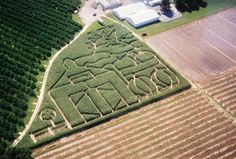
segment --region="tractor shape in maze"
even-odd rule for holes
[[[159,94],[164,91],[173,88],[180,83],[178,76],[163,63],[155,54],[152,50],[141,42],[131,33],[125,30],[123,31],[116,31],[116,27],[112,25],[87,33],[87,40],[84,42],[91,51],[89,53],[85,53],[81,56],[73,59],[69,57],[64,59],[63,64],[65,70],[59,80],[54,85],[49,92],[49,94],[56,105],[61,109],[69,123],[73,126],[88,122],[127,107],[138,104],[152,96]],[[77,113],[76,122],[74,119]]]

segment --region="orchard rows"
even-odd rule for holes
[[[0,17],[1,21],[0,30],[1,34],[0,41],[0,61],[1,65],[0,70],[0,128],[1,135],[0,133],[1,142],[0,140],[1,153],[4,153],[4,149],[7,145],[6,143],[14,140],[16,136],[17,128],[24,126],[23,119],[27,114],[27,109],[30,103],[29,104],[29,99],[37,96],[36,90],[40,89],[35,85],[38,79],[37,75],[41,72],[43,72],[45,66],[42,65],[42,60],[46,60],[51,54],[52,50],[59,49],[67,43],[73,38],[75,33],[81,29],[81,25],[73,21],[71,15],[79,4],[79,1],[69,0],[64,0],[60,1],[54,0],[49,1],[45,0],[9,0],[5,1],[1,1],[0,4],[1,12]]]

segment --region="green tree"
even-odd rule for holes
[[[160,6],[161,6],[161,10],[164,11],[166,11],[170,9],[170,3],[171,5],[170,0],[162,0]]]
[[[0,154],[4,154],[5,152],[5,148],[6,150],[7,144],[5,142],[1,141],[0,142]]]
[[[199,10],[200,7],[204,8],[208,5],[207,4],[205,1],[201,0],[177,0],[175,2],[176,4],[176,8],[181,12],[186,12],[184,11],[191,12],[197,10]]]
[[[31,154],[32,154],[32,150],[29,148],[15,148],[9,147],[11,148],[8,148],[4,154],[4,155],[1,156],[1,159],[32,159]]]

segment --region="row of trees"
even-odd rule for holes
[[[0,142],[0,153],[1,151],[1,150],[6,149],[4,152],[5,155],[0,157],[2,158],[0,159],[32,159],[31,155],[32,151],[31,149],[27,148],[5,148],[8,146],[5,144],[1,144]]]
[[[191,12],[197,10],[201,7],[205,8],[207,5],[207,3],[205,1],[201,0],[174,0],[176,5],[176,7],[179,11],[183,12],[188,11],[186,12]],[[171,0],[162,0],[160,6],[161,6],[161,10],[166,11],[168,11],[170,8]]]
[[[13,156],[19,151],[7,149],[7,146],[15,139],[17,131],[17,127],[24,126],[23,119],[26,116],[27,104],[29,97],[35,96],[35,90],[37,81],[36,77],[40,71],[44,71],[44,67],[41,65],[41,61],[47,59],[51,54],[52,49],[59,49],[71,40],[76,32],[82,29],[81,25],[73,21],[71,15],[75,9],[79,6],[80,2],[79,0],[5,0],[0,2],[1,13],[0,16],[1,21],[0,28],[0,109],[0,158],[3,158],[7,156]]]
[[[204,8],[208,5],[207,4],[205,1],[201,0],[176,0],[176,7],[179,11],[184,12],[186,11],[189,12],[195,11],[200,9],[200,7]]]

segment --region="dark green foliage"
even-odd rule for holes
[[[31,154],[32,154],[32,150],[29,148],[8,148],[5,153],[4,155],[0,156],[1,159],[32,159]]]
[[[81,29],[81,25],[73,21],[71,15],[76,8],[81,2],[78,0],[0,0],[0,17],[1,21],[0,28],[0,102],[0,118],[1,116],[0,127],[1,141],[6,141],[11,142],[16,138],[17,126],[23,126],[23,118],[26,116],[27,104],[29,97],[36,96],[34,91],[35,91],[37,81],[36,76],[39,72],[45,70],[41,64],[41,60],[46,60],[51,54],[52,49],[59,49],[71,40],[76,32]],[[1,143],[0,149],[2,153],[4,147]]]
[[[160,6],[161,6],[161,10],[166,11],[170,9],[170,0],[162,0]]]
[[[184,11],[190,12],[195,11],[200,9],[200,7],[205,8],[207,6],[207,2],[206,2],[203,0],[176,0],[176,8],[181,12],[186,12]]]
[[[7,146],[6,142],[2,141],[0,141],[0,154],[4,154],[5,152],[5,150]]]

